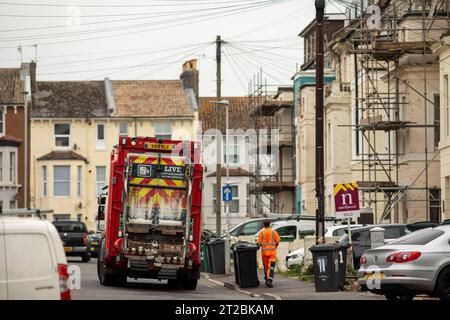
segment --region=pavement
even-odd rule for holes
[[[87,263],[83,263],[77,258],[69,258],[68,264],[80,267],[81,284],[80,289],[71,289],[71,295],[73,300],[212,300],[261,300],[261,297],[253,297],[238,291],[230,290],[221,285],[217,284],[202,277],[199,282],[196,290],[171,289],[167,286],[166,281],[161,281],[149,279],[128,279],[128,284],[124,287],[108,287],[100,285],[97,275],[96,265],[97,261],[94,259]]]
[[[231,275],[209,274],[202,274],[204,278],[216,284],[252,297],[260,298],[264,300],[385,300],[383,296],[373,294],[365,292],[352,292],[348,291],[330,292],[315,292],[315,288],[313,283],[304,282],[297,279],[297,278],[276,274],[273,282],[274,288],[269,288],[265,286],[263,278],[263,270],[259,270],[260,287],[254,288],[245,288],[241,289],[235,282],[235,277],[233,272]]]

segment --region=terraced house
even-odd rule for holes
[[[24,64],[19,68],[1,68],[0,71],[0,204],[3,209],[12,209],[25,207],[29,207],[29,181],[28,177],[29,165],[29,158],[27,138],[28,134],[28,129],[27,112],[31,99],[31,76],[35,71],[35,63]]]
[[[184,79],[183,73],[180,80],[146,80],[60,81],[38,82],[31,114],[31,154],[30,190],[32,206],[43,209],[53,209],[54,213],[46,218],[50,220],[67,218],[83,220],[91,230],[95,228],[97,211],[97,197],[108,183],[110,155],[111,150],[121,135],[140,136],[155,136],[162,139],[189,139],[194,136],[197,113],[197,104],[194,90],[189,79]]]

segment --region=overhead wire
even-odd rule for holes
[[[139,30],[131,32],[120,33],[109,35],[105,35],[87,38],[66,40],[50,42],[39,43],[39,46],[44,46],[49,45],[69,43],[84,41],[102,39],[113,37],[118,37],[130,35],[134,35],[145,32],[155,31],[177,27],[192,23],[196,23],[206,21],[217,18],[220,18],[236,14],[238,14],[275,5],[281,1],[292,1],[290,0],[271,0],[271,2],[264,5],[260,5],[254,8],[247,8],[238,10],[234,10],[218,16],[212,15],[205,15],[194,17],[195,18],[204,18],[202,19],[198,19],[194,21],[184,22],[176,24],[149,29],[143,30]],[[5,47],[0,47],[0,49],[9,49],[16,48],[16,46],[3,46]],[[180,22],[180,19],[175,20]],[[125,27],[121,29],[126,29]]]

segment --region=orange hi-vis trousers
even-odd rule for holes
[[[278,244],[280,240],[278,233],[270,228],[264,228],[258,235],[258,243],[261,248],[261,254],[263,262],[264,268],[264,276],[265,280],[271,282],[273,281],[276,261],[276,251]]]
[[[262,254],[262,259],[264,267],[264,269],[265,281],[269,281],[267,280],[273,281],[274,277],[275,266],[276,262],[276,255],[266,255]]]

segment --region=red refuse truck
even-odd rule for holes
[[[99,198],[98,216],[100,229],[104,231],[104,236],[100,247],[97,270],[101,285],[121,286],[126,284],[128,278],[148,278],[168,280],[169,286],[195,290],[200,274],[200,262],[199,258],[201,235],[201,212],[203,167],[199,164],[200,154],[200,143],[188,141],[160,140],[149,137],[121,137],[111,153],[109,185]]]

